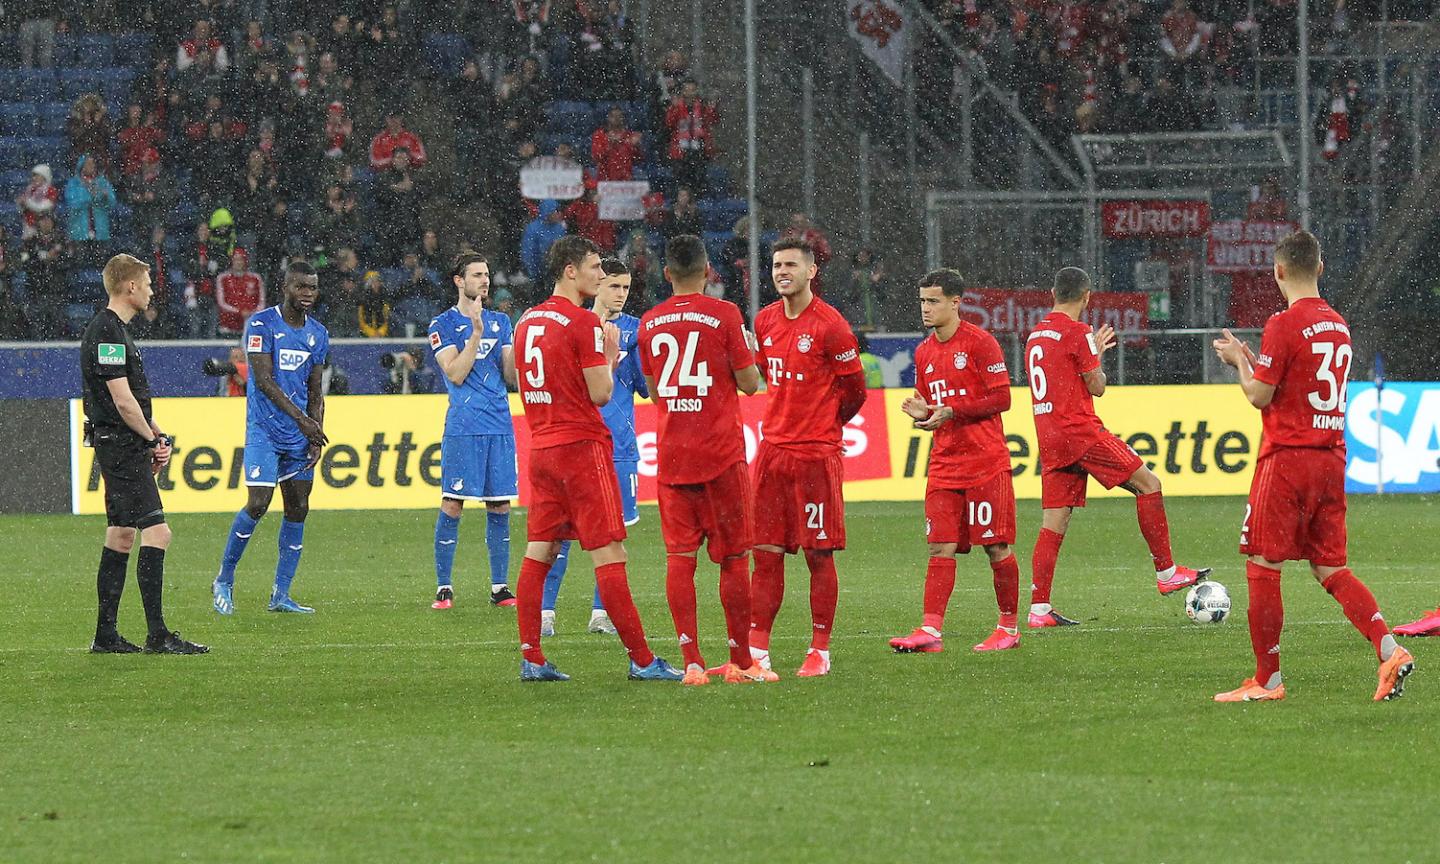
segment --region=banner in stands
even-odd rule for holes
[[[598,205],[598,218],[602,220],[615,221],[633,221],[642,219],[646,216],[644,200],[650,191],[649,181],[601,181],[597,183]]]
[[[580,164],[570,159],[553,156],[538,156],[526,163],[520,174],[522,196],[534,200],[571,200],[581,197],[584,193],[583,170]]]
[[[434,508],[440,497],[440,440],[446,406],[445,396],[338,396],[327,400],[326,430],[331,441],[317,467],[312,504],[317,509]],[[1246,494],[1259,442],[1259,413],[1248,406],[1234,386],[1112,387],[1101,402],[1100,411],[1111,427],[1155,469],[1168,495]],[[155,417],[176,440],[173,461],[159,477],[167,512],[228,512],[244,503],[244,401],[239,399],[176,398],[155,400]],[[922,500],[931,434],[915,430],[899,408],[909,389],[873,390],[863,410],[844,429],[847,500]],[[1036,499],[1040,494],[1038,451],[1027,389],[1015,388],[1005,422],[1018,497]],[[72,510],[77,513],[103,513],[103,493],[92,450],[80,446],[81,409],[78,401],[71,401]],[[640,402],[635,411],[640,449],[640,501],[655,501],[656,411],[649,402]],[[754,458],[766,395],[742,399],[748,456]],[[517,399],[512,396],[522,477],[520,504],[529,500],[523,480],[527,460],[528,430]],[[1092,496],[1115,496],[1125,492],[1104,492],[1092,484]]]
[[[962,298],[961,312],[966,319],[989,331],[1028,334],[1054,306],[1053,296],[1048,290],[1019,290],[981,288],[966,290]],[[1097,327],[1108,323],[1118,331],[1136,331],[1148,328],[1148,295],[1141,292],[1094,292],[1084,317],[1085,321]]]
[[[1108,239],[1206,237],[1210,227],[1209,202],[1202,200],[1156,200],[1105,201],[1102,205],[1103,234]]]
[[[859,43],[866,56],[897,86],[903,86],[907,43],[909,28],[903,3],[898,0],[850,0],[847,4],[850,35]]]
[[[1235,219],[1211,223],[1209,232],[1206,268],[1213,272],[1239,273],[1270,270],[1273,265],[1273,250],[1278,241],[1295,230],[1297,224],[1286,221],[1263,221]]]
[[[1346,431],[1347,451],[1346,491],[1351,493],[1378,492],[1381,486],[1386,493],[1440,493],[1440,383],[1386,383],[1382,390],[1369,383],[1352,381],[1349,385]]]

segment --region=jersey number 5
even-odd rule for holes
[[[1325,395],[1319,390],[1308,393],[1308,401],[1314,410],[1322,412],[1345,411],[1347,406],[1347,396],[1348,378],[1353,357],[1351,345],[1320,342],[1311,344],[1311,352],[1322,357],[1316,372],[1317,383],[1323,385]]]
[[[657,395],[663,398],[677,397],[680,387],[694,387],[697,396],[705,397],[714,381],[708,370],[708,362],[694,363],[699,334],[691,331],[687,336],[683,351],[674,335],[667,333],[657,334],[652,341],[652,351],[657,359],[661,359],[662,349],[664,354],[661,373],[657,382]],[[678,381],[676,376],[678,366]]]
[[[530,326],[526,333],[525,344],[525,364],[534,368],[526,370],[526,381],[529,386],[536,389],[543,388],[545,384],[545,377],[543,356],[536,341],[544,335],[545,329],[543,325]]]

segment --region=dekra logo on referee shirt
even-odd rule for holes
[[[97,358],[98,363],[102,365],[125,365],[127,357],[126,346],[122,343],[100,343],[98,347]]]

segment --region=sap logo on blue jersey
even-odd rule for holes
[[[477,355],[479,359],[483,359],[487,358],[499,342],[499,339],[487,338],[482,338],[479,346]]]
[[[294,371],[299,369],[310,358],[311,354],[307,351],[287,349],[283,349],[279,351],[277,356],[279,368],[284,371]]]

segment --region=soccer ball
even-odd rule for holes
[[[1188,617],[1196,623],[1220,624],[1227,618],[1231,607],[1231,601],[1227,590],[1223,584],[1213,581],[1203,581],[1190,588],[1185,598],[1185,610]]]

